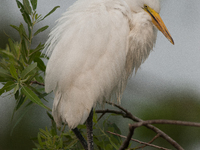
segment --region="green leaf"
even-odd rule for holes
[[[19,27],[18,27],[14,25],[10,25],[11,27],[15,29],[19,32]]]
[[[10,49],[12,53],[13,53],[15,57],[17,57],[17,53],[13,42],[10,38],[8,40]]]
[[[15,56],[10,52],[7,50],[3,50],[1,51],[0,52],[1,56],[7,59],[9,59],[9,61],[14,60],[15,60]]]
[[[21,38],[24,36],[27,40],[28,38],[28,37],[25,30],[24,25],[21,23],[20,22],[19,31]]]
[[[107,144],[105,149],[108,150],[114,149],[113,148],[111,144]]]
[[[46,109],[50,111],[52,110],[50,109],[41,102],[41,101],[34,92],[27,87],[25,86],[22,87],[22,92],[33,102]]]
[[[41,93],[44,92],[44,88],[40,88],[42,89],[42,92],[40,92],[40,89],[37,89],[32,86],[29,86],[29,89],[33,91],[38,97],[38,98],[43,99],[47,102],[48,102],[44,97],[48,95],[47,93]]]
[[[47,130],[39,129],[43,136],[44,135],[48,137],[51,136],[51,135],[48,130],[46,126],[45,129]]]
[[[16,83],[12,81],[8,81],[0,90],[0,95],[1,95],[5,92],[7,92],[13,89],[14,87],[15,89]]]
[[[72,140],[71,143],[67,144],[67,147],[65,148],[70,149],[79,141],[76,139],[74,140]]]
[[[38,81],[40,83],[44,83],[44,78],[41,76],[37,76],[35,77],[36,81]]]
[[[29,3],[28,0],[23,0],[24,6],[20,1],[16,0],[18,7],[18,8],[22,8],[20,10],[25,22],[30,26],[31,26],[32,22],[31,24],[31,20],[29,14],[31,14],[30,11],[31,13],[31,8]]]
[[[14,77],[17,81],[18,77],[17,71],[13,64],[11,64],[10,67],[10,72],[13,78]]]
[[[34,63],[30,65],[23,70],[21,74],[21,78],[24,79],[29,75],[31,74],[33,70],[37,67],[37,63]]]
[[[8,78],[2,77],[0,75],[0,82],[7,82],[12,80],[12,78]]]
[[[31,77],[31,75],[29,75],[25,78],[20,80],[21,85],[22,84],[28,81]]]
[[[53,13],[56,9],[60,7],[61,6],[57,6],[53,8],[48,14],[44,16],[42,20],[43,20],[48,16]]]
[[[118,147],[109,137],[109,140],[112,146],[116,149],[118,149]]]
[[[27,14],[31,15],[32,11],[31,6],[30,8],[30,4],[28,0],[23,0],[24,10],[25,10]]]
[[[16,0],[18,7],[18,8],[22,7],[20,8],[24,8],[22,3],[20,1]]]
[[[37,63],[38,68],[44,72],[45,72],[46,68],[46,67],[43,61],[38,57],[34,59],[34,62],[38,62]]]
[[[37,53],[44,48],[44,44],[42,44],[40,43],[35,49],[30,51],[29,58],[30,56],[29,61],[29,62],[34,61],[32,60],[34,59],[36,52],[38,56],[41,57],[41,53]]]
[[[10,52],[6,50],[2,50],[1,52],[0,50],[0,55],[5,58],[10,60],[9,61],[9,63],[13,63],[11,62],[15,63],[19,64],[15,67],[21,70],[23,69],[23,65],[18,59],[17,61],[17,57],[14,56],[13,53]],[[6,70],[10,70],[9,69],[7,62],[8,60],[4,61],[6,62],[2,62],[1,61],[0,66]]]
[[[18,100],[17,104],[15,108],[15,112],[16,111],[23,105],[26,100],[25,98],[27,98],[23,95],[20,95],[19,99]]]
[[[9,69],[6,62],[0,62],[0,67],[4,69],[9,71]]]
[[[31,73],[32,74],[28,76],[30,76],[27,81],[27,83],[30,83],[33,79],[34,81],[34,79],[38,74],[38,68],[34,69]]]
[[[41,15],[35,14],[35,20],[38,22],[40,22],[42,18],[42,15],[40,14]]]
[[[15,94],[14,96],[17,101],[19,97],[19,89]]]
[[[34,36],[35,36],[41,32],[42,32],[48,28],[50,26],[45,26],[37,30],[34,34]]]
[[[24,19],[24,21],[29,25],[27,26],[32,26],[32,24],[31,19],[29,15],[26,11],[22,11],[22,15]]]
[[[27,115],[27,113],[30,109],[31,108],[26,108],[25,111],[24,110],[20,117],[18,117],[18,119],[11,130],[10,135],[12,135],[14,129],[19,123],[25,115],[26,113]]]
[[[24,70],[24,65],[23,65],[21,61],[20,63],[20,60],[15,59],[18,64],[19,65],[15,67],[17,68],[21,71]]]
[[[37,7],[37,0],[31,0],[31,3],[34,11]]]
[[[120,134],[121,134],[121,132],[118,126],[114,123],[112,123],[113,129],[114,127],[114,132]]]
[[[47,113],[48,117],[52,120],[54,120],[53,115],[52,117],[52,113],[51,115],[47,110]]]
[[[16,93],[19,89],[19,85],[18,82],[14,88],[14,90],[13,94],[17,94]]]
[[[41,147],[42,148],[44,148],[43,143],[39,132],[38,135],[39,136],[37,136],[39,144]]]
[[[28,51],[27,44],[26,43],[24,39],[23,38],[21,45],[21,52],[23,60],[27,63],[28,62],[27,57],[28,53],[27,55]]]
[[[14,80],[14,79],[10,74],[10,72],[2,68],[0,68],[0,82],[5,82]]]

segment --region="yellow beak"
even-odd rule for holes
[[[150,15],[152,19],[153,24],[161,31],[170,42],[174,45],[174,42],[169,32],[160,16],[156,11],[149,7],[150,6],[145,5],[144,8],[145,11],[150,14]]]

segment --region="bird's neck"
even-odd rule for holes
[[[128,39],[128,49],[126,61],[126,69],[127,77],[135,70],[136,73],[138,69],[143,62],[147,59],[155,44],[157,35],[157,29],[153,26],[149,26],[149,27],[144,29],[140,27],[138,29],[135,25],[132,30],[130,32]]]

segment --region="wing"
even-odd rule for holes
[[[115,5],[110,6],[111,1],[113,5],[113,0],[108,1],[98,0],[89,1],[87,0],[83,0],[75,3],[63,16],[58,22],[56,28],[51,32],[49,40],[47,43],[49,52],[52,53],[49,61],[47,65],[45,81],[45,89],[47,93],[54,90],[55,96],[53,107],[53,115],[57,125],[60,125],[62,121],[68,123],[69,127],[72,128],[76,127],[80,123],[84,123],[88,116],[92,107],[98,102],[100,103],[105,99],[109,99],[112,92],[117,89],[123,75],[126,60],[127,48],[127,38],[130,30],[127,16],[124,14],[129,11],[125,4],[120,1],[115,0]]]

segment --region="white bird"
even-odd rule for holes
[[[52,112],[57,126],[61,126],[61,122],[68,124],[69,128],[73,129],[86,121],[93,107],[95,107],[97,103],[102,104],[105,100],[109,100],[113,98],[117,98],[119,102],[124,89],[125,89],[128,79],[134,70],[136,71],[149,55],[155,44],[157,35],[157,29],[159,29],[173,45],[174,43],[172,38],[159,15],[160,9],[160,4],[159,0],[78,0],[67,10],[57,22],[56,26],[52,31],[48,40],[46,43],[46,55],[51,55],[47,65],[45,81],[45,89],[47,93],[54,91],[55,95]]]

